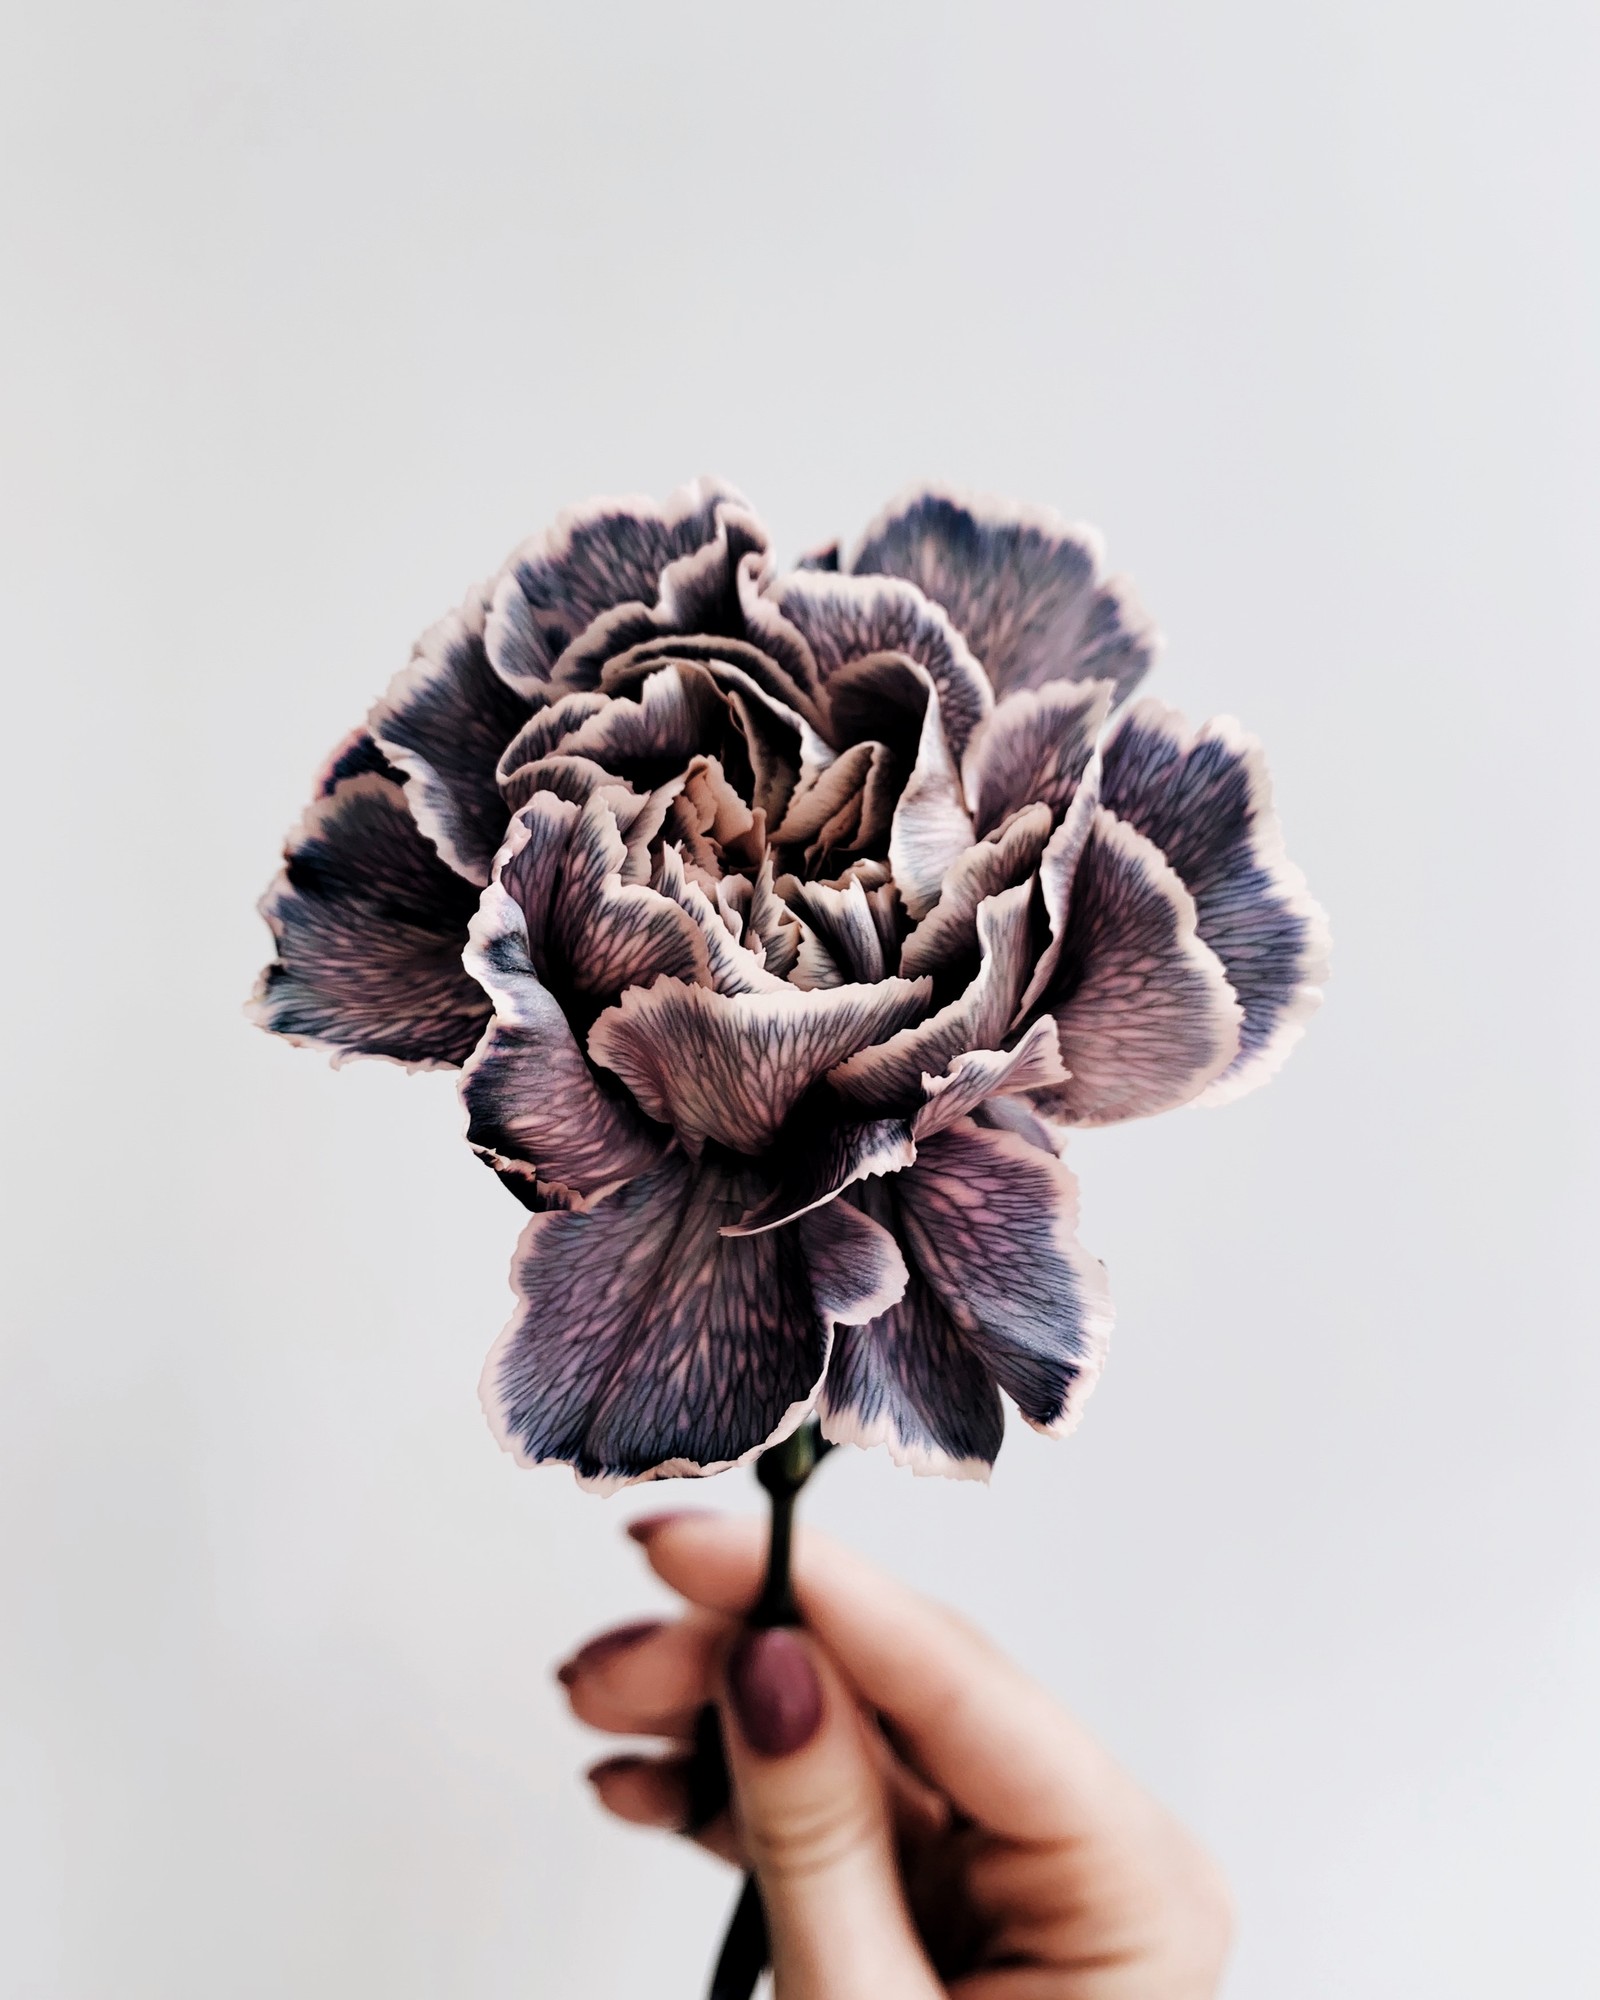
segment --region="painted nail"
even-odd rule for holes
[[[600,1760],[586,1771],[584,1775],[590,1784],[600,1790],[608,1778],[633,1772],[647,1765],[651,1761],[643,1755],[623,1753]]]
[[[600,1634],[586,1643],[556,1670],[556,1677],[563,1686],[571,1687],[582,1673],[593,1670],[617,1656],[634,1648],[663,1628],[663,1620],[649,1619],[633,1622]]]
[[[628,1536],[643,1546],[647,1546],[658,1532],[673,1523],[691,1517],[696,1510],[679,1509],[647,1515],[628,1523],[626,1529]]]
[[[745,1631],[736,1643],[727,1665],[727,1683],[731,1706],[745,1740],[759,1754],[775,1758],[796,1752],[814,1737],[823,1717],[823,1690],[804,1640],[793,1632],[781,1629]]]

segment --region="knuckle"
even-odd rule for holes
[[[881,1811],[867,1800],[835,1801],[797,1806],[781,1813],[747,1819],[743,1827],[744,1843],[757,1874],[772,1881],[796,1882],[832,1872],[874,1846],[884,1831]]]

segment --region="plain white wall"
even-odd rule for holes
[[[1100,523],[1170,638],[1158,690],[1196,714],[1232,710],[1268,740],[1290,841],[1336,924],[1330,1003],[1277,1085],[1237,1107],[1084,1138],[1085,1235],[1111,1264],[1121,1317],[1108,1375],[1070,1445],[1013,1434],[989,1491],[916,1482],[856,1453],[827,1467],[812,1513],[995,1631],[1217,1846],[1244,1910],[1232,2000],[1592,1994],[1600,1781],[1595,1282],[1577,1238],[1593,1204],[1597,351],[1596,13],[1585,5],[1396,4],[615,6],[276,0],[61,0],[8,10],[3,96],[7,317],[0,333],[9,1319],[1,1401],[4,1725],[0,1732],[0,1988],[9,2000],[472,2000],[697,1994],[730,1885],[694,1853],[601,1823],[546,1669],[585,1631],[654,1600],[620,1526],[682,1488],[603,1503],[497,1455],[474,1403],[520,1213],[460,1145],[450,1082],[361,1065],[341,1073],[243,1027],[239,1009],[267,943],[252,908],[316,763],[404,659],[411,637],[565,500],[721,470],[750,490],[788,550],[852,529],[908,478],[938,476],[1052,503]],[[741,1477],[689,1497],[750,1507]]]

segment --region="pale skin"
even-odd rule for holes
[[[760,1521],[689,1512],[634,1525],[651,1567],[686,1603],[682,1618],[592,1642],[561,1670],[575,1715],[615,1736],[661,1739],[657,1752],[604,1760],[590,1775],[603,1806],[633,1824],[683,1832],[689,1804],[683,1760],[697,1710],[710,1699],[720,1703],[734,1796],[731,1811],[691,1837],[723,1858],[756,1869],[769,1916],[777,2000],[1211,2000],[1218,1990],[1231,1932],[1229,1898],[1216,1868],[1199,1844],[1043,1691],[963,1621],[818,1535],[798,1536],[793,1575],[807,1627],[776,1647],[810,1733],[798,1746],[767,1755],[753,1746],[728,1687],[727,1658],[761,1579],[765,1531]]]

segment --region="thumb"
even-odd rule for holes
[[[728,1659],[723,1700],[727,1753],[738,1819],[767,1912],[777,2000],[932,2000],[944,1992],[929,1967],[907,1910],[895,1853],[891,1816],[856,1699],[812,1638],[804,1632],[783,1628],[741,1632]]]

